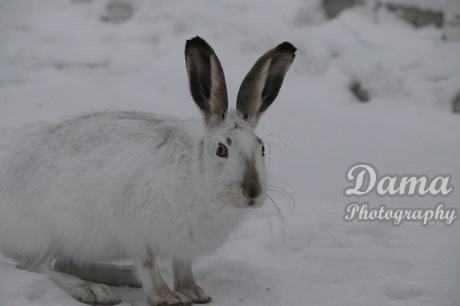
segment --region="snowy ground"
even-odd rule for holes
[[[238,87],[246,72],[263,52],[283,41],[291,41],[299,50],[278,98],[259,124],[258,133],[270,145],[269,164],[272,183],[288,191],[296,203],[280,192],[272,194],[284,216],[284,222],[272,214],[268,205],[234,233],[225,247],[216,254],[200,260],[195,269],[201,285],[213,298],[213,305],[460,305],[460,222],[448,227],[435,223],[423,228],[417,223],[406,223],[396,228],[388,223],[345,223],[342,219],[345,205],[351,200],[341,194],[346,186],[345,171],[355,162],[370,162],[383,174],[451,174],[456,191],[447,198],[422,197],[367,197],[361,200],[376,206],[383,203],[392,207],[434,207],[439,201],[460,209],[460,116],[452,114],[450,101],[460,89],[460,44],[442,41],[442,30],[432,27],[417,30],[384,11],[375,12],[366,7],[349,10],[330,22],[323,18],[317,1],[192,1],[131,1],[135,13],[127,21],[116,24],[101,21],[107,1],[62,0],[12,1],[1,0],[0,5],[0,155],[4,154],[24,129],[63,117],[94,110],[137,110],[162,113],[182,117],[200,116],[188,93],[183,54],[185,40],[199,34],[214,47],[225,69],[230,101],[235,101]],[[21,271],[6,260],[0,262],[0,306],[80,305],[42,275]],[[124,305],[145,305],[141,289],[115,289],[122,297]],[[371,101],[366,104],[358,102],[348,89],[353,81],[359,81],[370,91]],[[169,282],[171,277],[166,263],[162,263]]]

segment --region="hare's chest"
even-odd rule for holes
[[[186,247],[194,256],[198,256],[213,252],[222,246],[235,229],[239,226],[244,219],[245,215],[244,210],[231,208],[233,211],[223,213],[222,216],[206,216],[188,224],[187,230],[183,233]]]

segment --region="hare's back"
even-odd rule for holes
[[[41,128],[30,133],[24,137],[6,159],[0,179],[4,188],[11,194],[16,191],[24,194],[29,193],[23,188],[30,186],[29,191],[46,190],[50,191],[57,188],[71,189],[75,188],[69,184],[107,184],[108,179],[112,183],[118,180],[125,180],[135,174],[141,174],[147,168],[165,164],[164,158],[170,159],[179,152],[187,150],[190,141],[186,133],[179,128],[175,119],[165,118],[151,114],[132,112],[106,112],[102,113],[93,113],[61,121]]]
[[[88,154],[102,148],[109,151],[103,154],[111,153],[109,148],[115,149],[119,152],[121,150],[140,149],[150,146],[156,146],[156,143],[169,135],[181,134],[177,127],[174,119],[166,118],[147,113],[133,112],[100,112],[98,113],[92,113],[69,119],[47,126],[37,131],[36,135],[29,135],[35,139],[31,139],[32,145],[42,146],[43,144],[49,151],[58,151],[65,156]]]
[[[28,149],[35,157],[42,156],[53,156],[55,160],[91,157],[95,158],[99,157],[105,160],[113,155],[121,154],[125,151],[132,155],[137,151],[147,150],[151,153],[164,141],[175,137],[184,138],[184,134],[177,126],[176,120],[146,113],[134,112],[100,112],[87,114],[45,126],[27,135],[19,145],[19,150]]]

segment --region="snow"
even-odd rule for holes
[[[460,243],[459,222],[447,228],[440,223],[432,223],[427,227],[407,222],[396,228],[389,223],[344,222],[342,218],[346,204],[353,200],[369,202],[372,208],[382,204],[393,207],[433,207],[440,202],[459,209],[460,197],[460,117],[452,112],[451,99],[460,91],[460,44],[444,42],[442,29],[431,27],[416,29],[383,10],[375,11],[366,6],[353,8],[326,22],[317,0],[264,1],[263,5],[255,1],[128,1],[134,8],[133,16],[124,22],[110,23],[102,21],[108,1],[17,0],[0,2],[0,156],[9,149],[18,135],[31,127],[80,113],[96,110],[137,110],[161,113],[184,118],[200,116],[189,95],[183,55],[185,40],[200,34],[213,46],[224,67],[230,101],[235,101],[239,84],[256,59],[264,52],[283,41],[291,41],[298,49],[297,56],[277,99],[260,121],[257,132],[269,145],[267,157],[272,184],[282,188],[272,194],[284,218],[278,218],[270,202],[233,234],[225,247],[215,254],[200,260],[195,266],[196,278],[213,300],[213,305],[458,305],[460,298]],[[387,197],[345,198],[342,191],[349,185],[345,179],[345,171],[356,162],[371,162],[381,174],[451,174],[455,192],[447,197]],[[16,269],[11,261],[0,261],[0,306],[81,305],[66,294],[44,276]],[[145,305],[141,289],[113,288],[124,300],[123,305]],[[371,94],[370,103],[359,103],[348,88],[356,80]],[[161,262],[166,280],[172,282],[167,262]],[[291,193],[294,202],[282,190]]]

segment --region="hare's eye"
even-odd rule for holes
[[[262,156],[265,156],[265,147],[266,146],[262,145]]]
[[[228,155],[228,150],[226,146],[224,144],[220,143],[219,144],[216,152],[217,156],[221,157],[225,157],[225,159]]]

